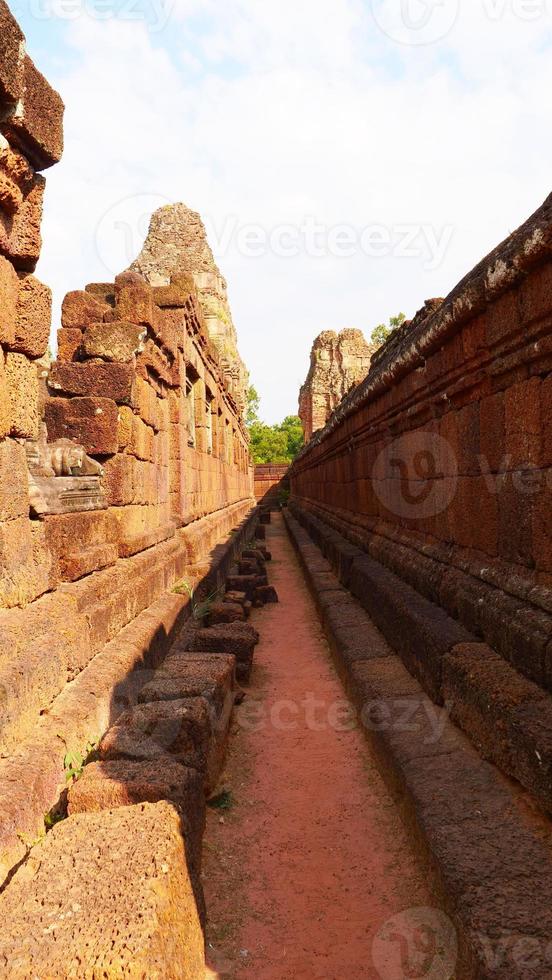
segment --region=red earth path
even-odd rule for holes
[[[204,880],[208,910],[208,977],[246,980],[401,980],[406,974],[387,962],[381,931],[390,918],[410,908],[432,905],[423,867],[418,861],[364,735],[354,726],[312,599],[279,513],[267,529],[273,560],[269,567],[270,579],[278,591],[281,603],[256,611],[254,622],[261,635],[247,698],[237,710],[223,786],[232,794],[229,810],[209,810],[204,857]]]

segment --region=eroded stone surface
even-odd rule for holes
[[[140,274],[155,287],[168,287],[172,277],[191,275],[197,289],[208,332],[218,352],[223,369],[240,408],[245,408],[248,375],[237,349],[237,336],[228,304],[226,283],[215,263],[201,218],[183,203],[161,207],[152,217],[147,239],[140,255],[132,264],[131,269]],[[171,298],[167,293],[159,296],[161,303],[171,302]],[[172,287],[176,293],[177,280]]]
[[[75,814],[55,827],[37,847],[0,898],[0,912],[3,922],[0,958],[2,976],[16,980],[34,977],[94,978],[99,976],[183,980],[198,980],[204,972],[203,938],[186,863],[180,815],[172,804],[160,801],[99,812]]]
[[[364,379],[369,369],[372,356],[377,347],[368,343],[360,330],[346,329],[337,334],[333,331],[324,331],[315,339],[311,352],[310,368],[305,382],[301,389],[299,399],[299,413],[303,426],[305,441],[309,440],[314,432],[324,427],[332,412],[347,393]]]

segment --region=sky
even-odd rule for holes
[[[299,388],[307,373],[311,344],[320,331],[357,327],[368,336],[376,325],[401,311],[411,317],[427,298],[446,295],[473,266],[538,207],[551,190],[552,0],[7,0],[26,34],[28,53],[65,101],[65,150],[61,163],[47,172],[43,250],[37,274],[54,289],[54,331],[58,326],[62,295],[91,281],[109,281],[132,261],[141,248],[153,209],[178,200],[202,213],[217,262],[226,279],[241,352],[261,397],[261,414],[270,424],[296,412]]]

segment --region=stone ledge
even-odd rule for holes
[[[204,975],[204,943],[186,862],[180,814],[171,803],[159,802],[73,815],[54,828],[34,850],[29,861],[20,869],[0,899],[3,928],[0,960],[2,976],[16,980],[31,977],[177,977],[194,980]]]
[[[536,581],[519,574],[519,569],[505,562],[477,559],[474,554],[458,548],[443,548],[435,543],[421,545],[416,539],[408,540],[406,531],[402,530],[400,540],[385,536],[381,528],[372,529],[362,526],[359,519],[348,512],[330,513],[322,505],[292,500],[290,505],[293,512],[298,513],[324,554],[331,558],[343,584],[347,585],[352,556],[367,556],[429,601],[442,607],[449,616],[457,620],[471,633],[481,637],[534,682],[552,689],[552,650],[546,651],[546,635],[552,631],[551,591]]]
[[[66,750],[81,752],[89,741],[98,741],[118,714],[126,708],[147,675],[140,679],[135,672],[141,668],[153,669],[162,661],[189,614],[189,600],[187,596],[164,594],[160,598],[152,597],[144,610],[135,612],[121,626],[116,636],[100,648],[76,678],[55,697],[49,692],[49,707],[39,718],[37,708],[31,736],[21,743],[13,756],[0,760],[0,884],[26,853],[30,843],[43,830],[44,816],[57,802],[65,786],[63,761]],[[91,575],[77,583],[65,586],[57,594],[65,603],[70,602],[73,618],[87,628],[110,615],[110,603],[121,604],[115,590],[114,569],[110,568]],[[217,581],[225,575],[241,542],[245,540],[255,518],[255,509],[244,515],[243,504],[232,507],[234,520],[242,510],[242,520],[234,535],[229,535],[209,556],[210,566],[205,577],[206,582]],[[157,596],[177,580],[170,562],[161,579]],[[104,584],[100,604],[92,607],[94,581]],[[128,569],[128,563],[144,561],[144,555],[117,562],[121,568]],[[186,552],[182,549],[182,570],[186,569]]]
[[[339,617],[324,620],[332,649],[349,691],[364,719],[367,706],[377,705],[391,720],[396,709],[409,712],[410,725],[407,731],[399,723],[368,725],[383,773],[401,802],[405,815],[430,862],[438,889],[459,933],[461,968],[458,975],[467,980],[524,980],[528,975],[524,963],[515,956],[515,939],[533,939],[543,954],[552,937],[552,831],[549,821],[539,817],[518,788],[506,780],[494,766],[482,760],[465,736],[451,723],[443,709],[436,708],[381,636],[372,658],[373,623],[359,605],[355,631],[367,644],[355,663],[340,655],[350,641],[350,625],[341,625]],[[311,589],[317,597],[311,572],[312,548],[308,535],[289,513],[284,512],[286,523]],[[500,945],[502,956],[495,965],[488,953]],[[347,604],[349,619],[352,615],[351,605]],[[435,741],[435,730],[442,733]]]

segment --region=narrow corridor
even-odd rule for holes
[[[397,810],[375,766],[370,747],[354,722],[302,572],[280,515],[273,514],[266,541],[273,555],[268,577],[279,593],[280,603],[254,612],[254,624],[261,634],[250,687],[237,711],[223,786],[231,796],[229,809],[210,809],[205,840],[204,871],[209,920],[208,947],[209,976],[239,980],[400,980],[405,974],[396,968],[397,944],[385,941],[395,930],[389,920],[411,908],[432,905],[423,869],[411,849]]]

